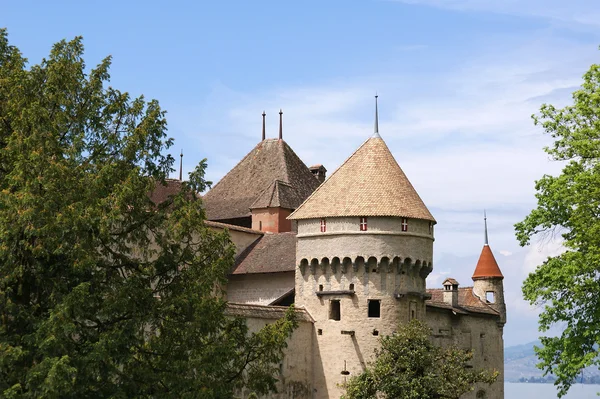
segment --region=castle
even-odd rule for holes
[[[266,139],[264,112],[262,139],[248,154],[203,197],[209,225],[215,229],[228,229],[236,248],[236,261],[230,275],[227,291],[230,314],[246,317],[250,327],[256,329],[282,316],[286,306],[295,303],[300,324],[290,340],[280,371],[279,393],[270,396],[276,398],[340,398],[346,379],[361,372],[372,357],[380,336],[391,334],[398,325],[414,318],[424,320],[431,328],[433,341],[439,345],[453,345],[473,351],[472,367],[497,369],[501,375],[493,385],[476,386],[465,398],[503,398],[503,327],[506,321],[502,274],[487,241],[487,225],[484,245],[478,263],[474,266],[473,287],[460,287],[456,280],[448,277],[440,288],[426,288],[426,278],[433,268],[433,249],[435,220],[396,161],[379,133],[376,110],[375,132],[326,180],[326,169],[321,165],[307,167],[283,139],[281,113],[278,139]]]

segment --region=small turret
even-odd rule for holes
[[[502,324],[506,322],[506,306],[504,300],[503,281],[504,277],[490,248],[488,239],[487,222],[487,218],[484,210],[484,245],[472,278],[474,282],[473,291],[475,295],[494,309],[499,312]]]

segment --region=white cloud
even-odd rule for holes
[[[536,17],[569,24],[574,24],[587,25],[591,27],[596,27],[600,26],[600,13],[597,2],[593,0],[571,0],[569,1],[559,0],[447,0],[394,0],[396,1],[408,4],[430,6],[440,8],[462,11],[467,11],[490,12],[520,16]]]

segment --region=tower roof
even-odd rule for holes
[[[485,244],[483,248],[474,272],[472,279],[474,280],[486,278],[503,278],[503,276],[489,245]]]
[[[303,201],[318,187],[320,183],[285,141],[276,139],[267,139],[260,142],[203,197],[208,220],[216,220],[231,219],[250,216],[250,207],[258,198],[276,179],[290,184],[300,198],[299,202]]]
[[[394,158],[383,139],[377,134],[367,140],[293,213],[288,218],[293,219],[303,219],[327,217],[356,216],[392,216],[414,218],[435,221],[433,217]]]
[[[249,209],[268,208],[274,208],[279,207],[289,209],[295,209],[302,203],[303,199],[298,194],[295,188],[289,184],[279,180],[275,180],[263,191],[251,205]]]

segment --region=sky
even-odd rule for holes
[[[0,27],[8,27],[9,39],[33,64],[41,62],[56,41],[83,35],[88,67],[92,67],[111,54],[111,86],[158,101],[168,113],[169,135],[176,140],[171,152],[176,159],[182,149],[184,177],[202,158],[208,158],[208,179],[216,182],[261,140],[261,111],[267,111],[267,137],[277,137],[279,108],[283,110],[283,137],[307,165],[322,163],[330,174],[373,132],[374,94],[379,93],[380,134],[436,219],[433,272],[428,279],[429,287],[439,287],[445,277],[453,276],[463,285],[473,284],[470,279],[483,243],[483,209],[487,210],[491,246],[505,277],[508,322],[505,328],[505,346],[536,340],[538,310],[521,299],[521,282],[544,258],[561,252],[560,242],[546,240],[521,249],[515,238],[513,225],[524,218],[536,204],[534,182],[544,174],[559,174],[562,165],[549,160],[542,148],[552,142],[530,119],[543,102],[561,106],[571,103],[571,94],[581,83],[581,76],[599,58],[600,30],[600,4],[595,0],[347,0],[287,2],[279,1],[109,1],[97,2],[65,1],[41,2],[0,0]]]

